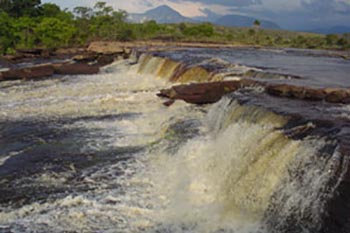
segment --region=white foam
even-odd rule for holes
[[[13,105],[8,109],[3,109],[2,119],[22,119],[26,117],[38,118],[95,116],[114,115],[125,113],[140,113],[134,117],[104,121],[94,120],[89,121],[79,120],[64,126],[68,129],[85,129],[89,134],[85,135],[87,143],[81,150],[90,152],[108,150],[118,147],[143,146],[144,150],[136,153],[128,160],[107,164],[100,167],[83,170],[81,185],[88,187],[86,191],[78,191],[44,203],[40,202],[28,204],[17,209],[3,208],[0,212],[0,224],[4,226],[12,226],[12,232],[70,232],[202,232],[206,233],[219,232],[252,233],[263,232],[264,215],[269,207],[270,201],[276,190],[281,190],[279,198],[288,198],[288,202],[281,208],[281,212],[286,216],[296,209],[304,212],[311,207],[315,210],[322,206],[319,196],[313,194],[320,192],[329,178],[329,172],[320,168],[330,166],[327,161],[319,160],[313,167],[314,155],[326,143],[321,140],[307,139],[303,141],[294,141],[287,138],[279,131],[275,129],[283,125],[286,121],[281,117],[253,107],[246,109],[226,98],[211,107],[205,118],[207,107],[195,107],[179,101],[169,108],[164,107],[161,100],[155,97],[157,90],[168,85],[165,81],[137,74],[138,67],[119,62],[108,67],[100,75],[67,77],[65,81],[47,80],[6,88],[7,98],[0,100],[0,106]],[[169,129],[170,125],[194,118],[202,123],[198,135],[187,140]],[[65,174],[45,174],[31,181],[59,187],[64,185],[70,175],[76,173],[75,168],[71,166]],[[304,180],[308,185],[299,189],[292,188],[298,185],[287,173],[305,167]],[[174,149],[168,150],[176,140],[183,142]],[[313,221],[317,223],[319,215],[313,214]]]

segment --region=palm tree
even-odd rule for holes
[[[258,42],[259,40],[259,31],[261,23],[260,21],[256,19],[253,24],[255,29],[256,29],[257,33],[255,33],[255,41]]]
[[[258,30],[260,28],[261,24],[261,22],[260,21],[256,19],[253,24],[255,28],[256,27]]]

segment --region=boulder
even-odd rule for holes
[[[65,75],[75,75],[84,74],[82,75],[97,74],[99,71],[99,66],[95,65],[90,65],[82,63],[75,63],[73,64],[62,64],[54,66],[54,71],[56,74]]]
[[[266,88],[266,92],[271,95],[282,97],[295,98],[303,100],[321,101],[324,100],[330,103],[339,103],[346,104],[350,103],[350,90],[339,88],[332,88],[316,89],[308,87],[296,86],[285,84],[280,84],[278,85],[268,85]]]
[[[98,56],[97,60],[97,64],[101,66],[109,65],[110,64],[114,62],[116,58],[114,55],[102,55]]]
[[[198,104],[205,104],[214,103],[220,100],[222,96],[226,94],[234,91],[242,87],[250,86],[257,83],[253,81],[246,82],[236,81],[224,81],[222,82],[193,83],[193,84],[173,86],[173,87],[169,89],[161,90],[158,94],[159,97],[165,97],[170,99],[175,100],[179,99],[189,103]]]
[[[224,95],[237,90],[241,88],[255,86],[265,86],[265,83],[253,80],[246,79],[248,80],[237,80],[225,81],[213,82],[199,83],[195,83],[184,85],[180,85],[174,86],[168,89],[164,89],[160,91],[157,95],[160,97],[164,97],[173,100],[179,99],[189,103],[198,104],[207,104],[214,103],[220,100]]]
[[[324,91],[326,95],[325,99],[326,99],[327,102],[334,103],[341,103],[346,104],[350,103],[350,91],[345,89],[329,88],[325,88]]]
[[[54,67],[51,65],[38,65],[40,66],[35,66],[26,68],[16,69],[9,70],[1,73],[2,79],[3,80],[8,80],[27,79],[33,79],[46,77],[51,76],[54,74]]]
[[[317,89],[307,88],[305,92],[305,94],[304,99],[308,100],[317,101],[321,101],[325,99],[326,95],[323,89]]]
[[[268,85],[266,88],[266,92],[271,95],[282,97],[291,97],[291,86],[286,84],[279,84],[277,85]]]

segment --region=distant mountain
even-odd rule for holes
[[[183,16],[178,12],[166,5],[163,5],[156,8],[150,10],[142,14],[130,14],[128,19],[133,22],[141,23],[147,21],[154,20],[158,23],[171,23],[192,22],[197,22],[193,19],[189,18]]]
[[[210,22],[214,24],[231,27],[251,27],[256,19],[256,18],[246,16],[234,15],[227,15],[223,16],[215,13],[209,9],[203,9],[202,12],[207,16],[202,16],[193,18],[189,18],[182,15],[178,12],[170,7],[166,5],[162,5],[148,11],[144,13],[138,14],[129,14],[128,20],[132,22],[141,23],[147,21],[154,20],[158,23],[179,23],[184,22],[197,23],[205,21],[206,22]],[[260,20],[262,28],[277,29],[281,29],[278,25],[270,21],[264,20]]]
[[[199,10],[206,15],[202,16],[197,16],[192,18],[196,20],[198,21],[207,22],[215,23],[215,21],[216,21],[224,15],[220,15],[214,12],[207,8]]]
[[[333,26],[335,27],[327,28],[322,28],[309,30],[307,31],[317,33],[324,34],[337,34],[350,33],[350,26]]]
[[[230,27],[251,27],[256,19],[256,18],[246,16],[236,15],[227,15],[223,16],[214,22],[215,24]],[[271,29],[280,29],[280,27],[275,23],[270,21],[264,20],[258,20],[261,22],[261,26],[262,28]]]

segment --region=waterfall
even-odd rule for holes
[[[288,119],[260,108],[242,106],[228,97],[211,107],[207,115],[203,120],[206,129],[206,133],[189,141],[174,154],[159,154],[150,161],[153,166],[154,192],[167,198],[165,209],[160,211],[163,223],[167,222],[166,228],[174,226],[183,226],[172,230],[181,233],[183,228],[191,232],[216,232],[221,230],[239,232],[317,232],[322,225],[324,205],[326,200],[330,198],[336,185],[330,186],[330,182],[334,175],[331,171],[337,152],[322,155],[323,148],[330,143],[321,138],[307,138],[303,140],[291,140],[279,128],[287,123]]]
[[[211,81],[220,75],[195,64],[188,65],[166,58],[143,54],[136,65],[133,61],[121,61],[104,68],[100,74],[89,76],[66,77],[62,80],[52,79],[21,83],[17,86],[3,84],[2,94],[7,97],[0,100],[3,111],[0,115],[1,130],[11,133],[11,137],[2,137],[10,142],[0,159],[0,172],[5,175],[16,161],[23,163],[16,176],[8,176],[1,180],[3,188],[15,184],[19,200],[26,204],[8,203],[0,208],[0,230],[12,232],[143,232],[264,233],[321,233],[328,214],[326,206],[335,194],[349,166],[348,160],[341,157],[335,140],[315,135],[294,139],[286,132],[287,124],[290,130],[292,118],[262,107],[240,103],[231,95],[226,96],[214,105],[194,106],[178,100],[171,108],[164,107],[161,100],[156,98],[156,92],[174,82]],[[41,155],[43,165],[20,175],[21,170],[26,171],[37,154]],[[40,193],[39,198],[27,199],[27,193]],[[260,90],[250,90],[258,95]],[[45,135],[53,135],[48,140]],[[17,125],[23,126],[19,131]]]
[[[186,83],[190,82],[194,82],[217,81],[222,80],[222,77],[214,75],[215,73],[210,72],[199,64],[189,65],[166,58],[156,56],[149,54],[142,54],[140,58],[139,63],[138,74],[151,75],[173,82]]]

